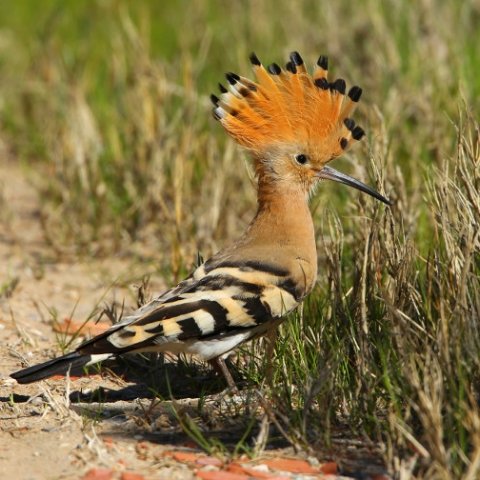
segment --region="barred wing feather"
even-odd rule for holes
[[[192,275],[173,290],[146,305],[101,335],[84,344],[77,352],[84,354],[117,353],[148,351],[190,352],[199,354],[205,358],[210,358],[211,354],[203,354],[195,344],[196,341],[204,342],[209,339],[217,342],[216,354],[223,349],[221,343],[224,343],[225,353],[244,341],[262,333],[272,326],[271,322],[280,319],[299,304],[293,293],[283,287],[289,283],[285,281],[285,276],[254,269],[247,266],[238,267],[221,265],[211,270],[201,266]],[[238,343],[233,339],[238,333]]]

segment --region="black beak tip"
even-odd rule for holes
[[[372,188],[355,179],[332,168],[328,166],[324,166],[318,173],[318,177],[324,179],[332,180],[346,185],[352,187],[369,195],[375,198],[390,207],[392,206],[392,203],[386,198]]]
[[[386,198],[382,196],[380,197],[382,198],[378,198],[380,201],[389,207],[392,207],[393,206],[392,202],[391,202]]]

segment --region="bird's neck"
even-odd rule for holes
[[[308,293],[316,280],[317,270],[317,257],[313,222],[309,208],[305,192],[288,184],[266,185],[259,183],[258,192],[258,209],[255,217],[240,242],[245,241],[251,254],[257,253],[265,256],[264,260],[270,259],[280,265],[284,264],[292,272],[292,276],[298,284],[304,284],[304,294]]]
[[[249,229],[249,235],[254,238],[258,235],[263,236],[262,241],[267,244],[289,245],[293,248],[307,249],[310,254],[316,254],[314,235],[314,227],[305,192],[301,189],[287,184],[264,185],[260,183],[258,187],[258,208],[257,213]]]

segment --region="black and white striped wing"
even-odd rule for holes
[[[80,347],[77,351],[82,354],[119,353],[146,351],[170,351],[174,353],[184,352],[195,353],[206,359],[222,355],[240,344],[278,324],[280,319],[299,304],[299,300],[286,272],[258,263],[250,265],[244,263],[239,266],[225,263],[213,265],[208,262],[196,270],[189,278],[167,293],[146,305],[132,315],[127,317],[103,334],[96,337]]]

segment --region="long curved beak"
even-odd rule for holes
[[[347,185],[370,195],[374,197],[379,200],[385,204],[390,206],[392,203],[372,188],[359,181],[328,166],[324,166],[317,174],[318,178],[332,180]]]

